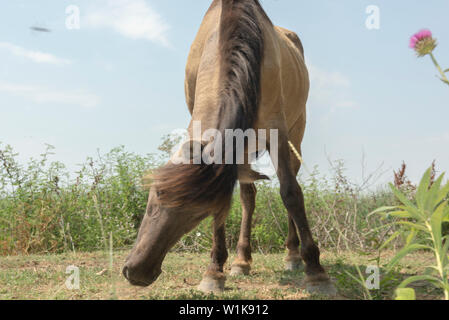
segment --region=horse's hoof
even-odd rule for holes
[[[311,294],[318,294],[327,296],[331,297],[335,297],[337,294],[337,290],[333,283],[329,280],[324,280],[326,281],[306,282],[306,291]]]
[[[221,293],[224,291],[225,287],[225,278],[219,279],[214,279],[207,277],[205,279],[204,277],[198,287],[198,290],[204,293]]]
[[[230,273],[231,276],[236,276],[245,275],[245,276],[249,275],[251,267],[248,265],[232,265]]]
[[[288,271],[302,271],[304,270],[304,266],[302,260],[300,259],[298,260],[287,260],[285,264],[285,270]]]

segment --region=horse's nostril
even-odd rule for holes
[[[122,272],[124,276],[128,281],[129,279],[129,270],[127,266],[124,266]]]

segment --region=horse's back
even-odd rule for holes
[[[261,102],[259,107],[258,118],[255,124],[255,129],[272,128],[280,129],[284,126],[295,146],[299,148],[304,134],[306,114],[306,105],[309,89],[309,76],[304,60],[304,50],[298,35],[292,31],[274,25],[264,15],[260,15],[261,26],[264,32],[264,60],[262,69]],[[218,32],[219,23],[221,14],[221,6],[215,1],[206,14],[193,44],[192,44],[186,68],[186,79],[185,84],[187,104],[191,113],[193,112],[197,90],[198,73],[202,62],[205,58],[203,54],[207,46],[208,41],[212,38],[214,32]]]

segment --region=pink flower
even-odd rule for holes
[[[432,53],[435,48],[436,48],[437,44],[436,40],[433,38],[432,33],[429,29],[424,29],[413,35],[410,39],[410,48],[416,51],[419,57],[425,56],[426,55]]]
[[[432,38],[432,33],[431,31],[427,29],[424,29],[420,31],[412,36],[410,40],[410,47],[411,49],[415,49],[418,42],[424,39],[428,38]]]

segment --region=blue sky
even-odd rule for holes
[[[63,161],[72,169],[99,148],[103,153],[116,146],[125,145],[128,150],[143,154],[155,152],[163,135],[188,125],[189,115],[184,100],[184,68],[190,46],[211,0],[55,0],[23,1],[2,2],[0,15],[0,141],[13,146],[24,159],[38,156],[44,149],[44,142],[56,146],[54,159]],[[308,110],[308,125],[303,148],[304,157],[308,167],[319,165],[324,172],[328,167],[327,158],[345,160],[349,175],[356,180],[362,180],[361,160],[365,153],[367,172],[372,171],[382,163],[387,172],[380,182],[390,180],[394,169],[404,160],[408,163],[410,177],[416,180],[435,158],[441,171],[449,171],[449,89],[435,77],[436,71],[428,58],[418,59],[408,47],[409,37],[421,28],[430,28],[440,42],[435,54],[444,68],[449,67],[449,2],[445,0],[422,1],[410,0],[323,0],[309,1],[287,0],[263,0],[262,4],[274,23],[297,32],[303,41],[311,74],[312,87]],[[81,10],[80,30],[66,29],[66,7],[74,4]],[[368,15],[365,11],[370,4],[380,8],[380,30],[370,30],[364,25]],[[32,32],[29,27],[35,25],[52,29],[51,33]]]

